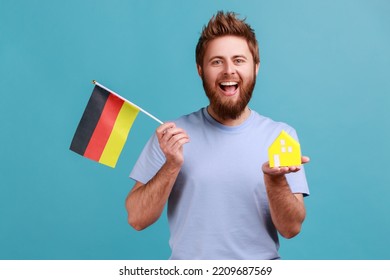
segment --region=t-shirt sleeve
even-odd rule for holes
[[[165,162],[165,157],[159,146],[158,140],[155,133],[149,140],[145,146],[133,168],[129,176],[131,178],[136,181],[146,184],[159,170]]]

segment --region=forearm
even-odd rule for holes
[[[300,232],[301,226],[305,218],[306,213],[303,201],[302,195],[294,195],[291,191],[287,181],[285,175],[275,176],[265,174],[264,177],[269,203],[270,211],[272,220],[276,228],[281,235],[286,238],[292,238]]]
[[[165,163],[152,179],[147,183],[143,185],[136,185],[126,198],[126,209],[128,213],[128,218],[129,224],[137,230],[142,230],[155,222],[160,217],[180,170],[180,167],[175,167],[171,166],[167,163]]]
[[[166,160],[160,169],[152,179],[144,185],[138,182],[131,191],[126,199],[126,207],[128,214],[128,223],[137,230],[141,230],[147,227],[156,221],[160,217],[177,177],[184,162],[183,151],[183,145],[189,142],[189,137],[183,129],[179,128],[173,123],[165,123],[157,128],[156,133],[160,148],[164,155]]]

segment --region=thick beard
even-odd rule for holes
[[[238,101],[234,101],[226,100],[228,101],[223,101],[213,86],[213,84],[207,82],[206,78],[202,74],[202,80],[204,89],[207,96],[210,102],[210,106],[213,111],[220,119],[225,120],[231,119],[234,120],[238,119],[244,111],[246,107],[251,99],[253,91],[255,86],[256,80],[255,74],[252,79],[245,85],[243,84],[240,90],[240,95]]]

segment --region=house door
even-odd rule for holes
[[[275,167],[279,167],[280,165],[280,158],[278,154],[275,154],[274,157],[274,165]]]

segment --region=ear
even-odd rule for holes
[[[260,63],[257,63],[255,67],[255,72],[257,77],[257,75],[260,67]]]
[[[198,64],[197,63],[197,68],[198,74],[201,78],[202,76],[202,67]]]

